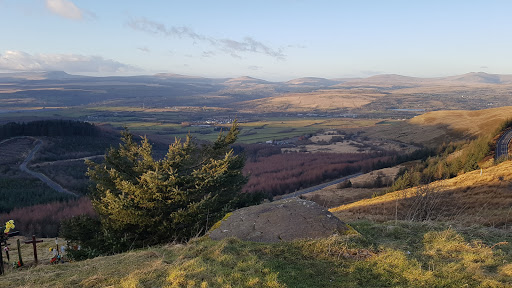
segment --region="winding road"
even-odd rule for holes
[[[496,159],[507,156],[508,154],[508,146],[512,139],[512,130],[509,130],[502,135],[497,142],[495,156],[496,154]]]
[[[361,173],[351,174],[351,175],[328,182],[311,187],[296,191],[296,192],[291,193],[283,195],[280,197],[276,196],[275,199],[286,199],[300,196],[300,195],[320,190],[326,187],[340,183],[350,179],[353,178],[357,177],[363,174],[363,173],[359,172]]]
[[[29,174],[34,177],[38,178],[50,187],[58,192],[68,194],[73,196],[78,197],[79,195],[64,188],[57,183],[52,180],[45,175],[41,173],[32,171],[27,168],[27,164],[32,160],[35,154],[40,148],[42,144],[42,140],[38,140],[35,142],[36,146],[31,150],[29,154],[20,166],[20,170],[21,170]]]

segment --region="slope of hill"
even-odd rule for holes
[[[409,120],[401,122],[397,122],[390,125],[379,125],[367,128],[364,135],[373,138],[380,138],[397,140],[407,143],[419,143],[429,146],[436,147],[444,143],[448,143],[452,141],[458,141],[485,135],[493,132],[506,120],[512,118],[512,106],[502,107],[472,111],[462,110],[445,110],[429,112],[415,117]]]
[[[429,112],[413,118],[408,122],[414,125],[431,126],[440,125],[448,127],[449,129],[457,131],[467,135],[478,136],[491,132],[498,128],[501,123],[512,117],[512,106],[503,107],[472,111],[458,110]]]
[[[20,269],[7,268],[7,275],[1,276],[2,287],[207,287],[287,287],[294,288],[385,287],[511,287],[512,280],[512,236],[498,229],[474,227],[458,231],[445,225],[403,222],[380,224],[365,222],[351,223],[359,233],[312,241],[283,242],[270,244],[241,241],[233,238],[216,241],[204,238],[194,240],[185,245],[169,245],[153,247],[116,255],[63,264],[31,266],[31,245],[23,245],[26,266]],[[50,263],[47,245],[44,253],[40,253],[41,264]],[[44,239],[50,242],[54,243],[54,239]],[[17,254],[13,248],[13,255]]]
[[[343,217],[352,227],[347,234],[322,239],[272,243],[247,242],[232,238],[215,241],[207,236],[193,240],[186,244],[171,244],[146,248],[121,254],[62,264],[33,266],[25,250],[25,262],[28,266],[19,269],[7,268],[7,274],[1,277],[3,287],[334,287],[512,287],[512,234],[509,229],[512,224],[512,195],[510,191],[512,180],[512,161],[507,161],[497,166],[465,174],[452,179],[433,183],[425,194],[417,194],[415,189],[396,192],[332,209],[333,214]],[[381,224],[365,220],[353,220],[361,218],[383,220],[392,220]],[[410,221],[422,216],[431,215],[432,221]],[[46,257],[41,262],[46,265],[50,260]],[[31,249],[28,244],[21,249]],[[477,224],[482,224],[493,227],[482,227]]]
[[[360,79],[356,79],[346,82],[339,86],[350,85],[393,85],[418,84],[432,82],[434,78],[422,78],[405,76],[394,74],[383,74],[381,75],[371,76],[371,77]]]
[[[46,72],[31,72],[9,73],[0,73],[0,82],[18,81],[35,80],[53,80],[74,79],[82,79],[93,78],[88,76],[72,75],[67,73],[63,71],[48,71]]]
[[[469,172],[451,179],[434,182],[427,186],[398,191],[330,209],[332,213],[341,219],[358,219],[363,218],[383,221],[388,220],[434,220],[453,221],[470,225],[478,224],[509,229],[512,225],[512,168],[512,161],[507,161],[498,165],[478,171]]]
[[[502,84],[508,84],[512,83],[512,75],[508,75],[490,74],[483,72],[472,72],[461,75],[446,77],[442,78],[443,80],[448,81],[458,82],[471,83],[479,83]]]
[[[484,72],[472,72],[461,75],[443,77],[425,78],[416,77],[412,77],[394,74],[385,74],[373,76],[362,79],[356,79],[345,82],[348,84],[381,84],[385,83],[394,85],[413,84],[419,85],[424,84],[433,85],[431,84],[440,85],[449,85],[454,83],[465,84],[510,84],[512,81],[512,75],[489,74]]]
[[[326,87],[346,82],[346,80],[339,79],[329,79],[314,77],[302,77],[304,78],[299,78],[290,80],[284,83],[286,84],[297,85],[318,86],[322,87]]]
[[[247,76],[243,76],[241,77],[228,79],[223,83],[230,85],[238,85],[257,84],[267,84],[272,83],[265,80],[255,78]]]
[[[387,95],[374,89],[353,89],[350,91],[343,89],[330,89],[326,90],[318,90],[306,93],[292,93],[274,96],[240,103],[244,109],[266,112],[288,112],[335,111],[347,108],[359,108],[376,100],[378,98],[383,97]]]

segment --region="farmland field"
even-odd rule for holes
[[[307,134],[314,134],[319,131],[329,129],[349,129],[373,126],[383,119],[357,119],[336,117],[335,115],[309,116],[297,116],[297,114],[273,114],[267,115],[239,114],[222,109],[207,107],[202,108],[192,107],[177,107],[173,109],[145,109],[134,107],[104,107],[100,108],[70,108],[48,109],[34,109],[8,113],[0,113],[0,124],[13,121],[20,122],[47,119],[67,119],[91,122],[110,126],[116,130],[122,130],[124,126],[135,134],[153,136],[166,142],[175,137],[182,138],[189,133],[197,139],[210,141],[216,139],[220,130],[227,130],[234,118],[240,122],[241,132],[238,142],[247,143],[254,143],[291,138]]]

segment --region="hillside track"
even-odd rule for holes
[[[304,194],[317,191],[329,186],[334,185],[359,176],[363,175],[364,174],[360,172],[358,173],[349,175],[335,180],[304,189],[291,193],[280,196],[278,196],[274,197],[275,200],[282,199],[286,199],[294,197],[297,197]]]
[[[496,147],[495,155],[497,159],[508,156],[509,144],[511,142],[512,138],[512,130],[508,130],[501,136],[497,142]]]
[[[59,160],[47,162],[40,162],[35,164],[29,165],[33,167],[36,166],[41,167],[39,166],[44,166],[56,164],[67,163],[67,162],[82,161],[89,160],[104,157],[106,156],[103,154],[99,155],[96,155],[84,157],[69,159]]]
[[[52,180],[45,175],[41,173],[35,172],[27,168],[27,164],[32,160],[35,154],[40,148],[42,144],[42,140],[36,140],[35,144],[37,145],[30,151],[30,152],[23,162],[19,167],[20,169],[21,170],[25,172],[34,177],[38,178],[51,188],[60,193],[68,194],[73,196],[78,197],[79,195],[64,188],[57,183]]]

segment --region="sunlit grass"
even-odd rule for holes
[[[486,225],[510,226],[512,222],[512,195],[510,191],[510,184],[512,180],[512,161],[506,161],[495,166],[463,174],[454,178],[434,182],[429,185],[433,193],[443,193],[442,200],[436,207],[441,212],[435,217],[441,220],[457,221],[470,224],[475,223]],[[415,197],[417,187],[385,194],[377,197],[362,200],[330,209],[334,214],[343,219],[356,219],[361,218],[383,220],[393,220],[409,207],[402,201]]]
[[[468,227],[460,231],[441,223],[392,222],[381,224],[365,221],[351,223],[357,232],[350,235],[329,237],[325,239],[267,244],[228,239],[215,241],[205,238],[196,239],[185,245],[172,245],[158,246],[117,255],[58,265],[43,265],[9,272],[2,279],[2,287],[242,287],[446,287],[510,287],[512,283],[512,236],[502,230],[478,227]]]

